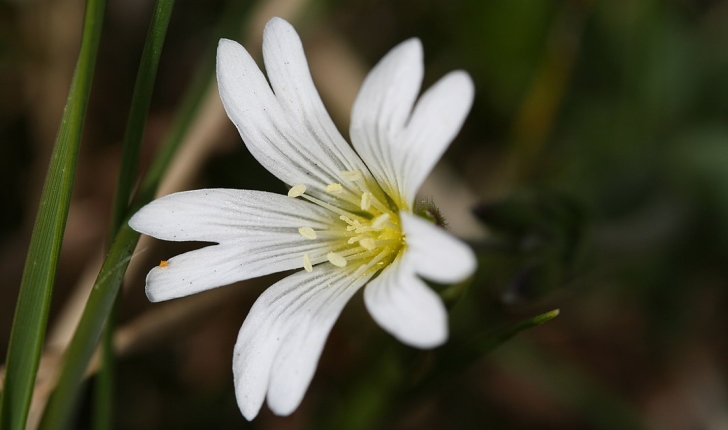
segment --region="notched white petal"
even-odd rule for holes
[[[447,341],[448,333],[447,312],[439,296],[415,275],[406,258],[401,257],[381,272],[379,276],[372,281],[365,287],[364,296],[366,306],[372,316],[377,323],[396,338],[407,345],[423,349],[436,347]]]
[[[356,98],[352,111],[352,119],[350,127],[350,134],[353,146],[364,161],[375,178],[388,193],[400,191],[397,161],[396,146],[400,144],[400,138],[420,89],[424,68],[421,42],[417,39],[409,39],[396,46],[373,68],[366,78]]]
[[[407,248],[406,252],[416,272],[425,278],[438,283],[450,283],[462,281],[474,273],[477,266],[475,255],[470,247],[443,229],[427,221],[409,213],[400,212],[402,227],[406,237]]]
[[[408,200],[413,199],[420,186],[460,130],[471,108],[474,95],[474,85],[469,75],[462,71],[454,71],[443,77],[423,94],[416,105],[399,144],[401,145],[400,151],[395,153],[398,159],[394,166],[401,166],[402,170],[395,173],[403,177],[404,188],[403,192]]]
[[[269,288],[260,296],[251,309],[240,331],[234,352],[233,367],[236,395],[240,409],[245,417],[250,420],[256,416],[267,394],[268,403],[272,411],[279,415],[288,415],[298,407],[312,379],[328,334],[341,311],[352,295],[367,281],[368,277],[354,279],[344,271],[331,269],[331,265],[313,267],[312,272],[299,272],[280,281]]]

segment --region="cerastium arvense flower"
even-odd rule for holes
[[[423,74],[422,46],[418,38],[405,41],[388,53],[367,76],[353,107],[350,131],[353,149],[342,137],[331,120],[313,84],[300,39],[290,24],[276,17],[265,27],[263,51],[269,83],[247,51],[235,41],[221,40],[218,47],[217,73],[220,95],[226,111],[251,153],[261,164],[290,187],[287,195],[245,190],[207,189],[170,194],[142,208],[129,222],[139,232],[169,241],[204,241],[218,243],[168,259],[148,273],[146,291],[151,302],[177,298],[246,279],[292,269],[303,269],[274,284],[258,298],[241,328],[234,351],[233,368],[238,404],[245,418],[254,419],[267,395],[269,407],[277,414],[288,415],[298,407],[313,376],[328,334],[347,301],[364,285],[364,303],[375,321],[403,343],[420,348],[433,348],[443,343],[448,337],[447,312],[440,298],[418,276],[440,283],[458,282],[473,274],[476,264],[472,250],[441,228],[412,212],[418,188],[459,130],[471,106],[473,95],[472,79],[462,70],[449,73],[418,98]]]

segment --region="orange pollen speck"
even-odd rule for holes
[[[167,267],[169,264],[167,260],[161,260],[159,264],[159,267]]]

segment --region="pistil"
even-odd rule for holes
[[[388,205],[386,206],[369,190],[361,172],[357,171],[341,171],[341,177],[343,182],[328,184],[325,190],[328,195],[336,197],[334,201],[328,202],[323,201],[306,193],[307,188],[304,184],[294,185],[287,194],[292,198],[301,197],[338,215],[338,219],[344,223],[333,221],[330,228],[314,230],[311,226],[302,226],[297,230],[301,236],[309,240],[324,239],[328,245],[322,244],[321,248],[313,251],[313,258],[319,262],[323,256],[334,266],[342,268],[352,264],[356,264],[355,276],[360,276],[373,268],[389,257],[395,258],[404,243],[397,215]],[[312,256],[306,252],[303,256],[303,268],[310,273],[313,269]],[[358,207],[363,213],[347,210],[351,205]],[[357,182],[356,186],[344,186],[348,182]],[[355,190],[359,190],[357,195]]]

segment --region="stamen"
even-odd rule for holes
[[[391,250],[385,249],[372,259],[368,264],[360,266],[354,273],[354,276],[357,277],[365,273],[369,269],[378,263],[392,252]]]
[[[302,197],[320,206],[328,209],[337,214],[346,216],[350,217],[364,219],[348,211],[342,209],[336,206],[330,204],[308,195],[304,194]]]
[[[339,218],[344,221],[348,224],[350,225],[354,225],[355,221],[346,216],[342,215]]]
[[[374,229],[378,230],[384,227],[389,219],[390,215],[386,213],[379,216],[372,221],[371,226]]]
[[[324,237],[347,237],[345,238],[351,237],[351,234],[344,230],[338,230],[331,229],[333,230],[320,230],[316,231],[317,237],[317,238]]]
[[[159,264],[159,267],[167,267],[169,264],[167,260],[161,260]]]
[[[303,266],[306,271],[310,273],[313,269],[310,259],[309,253],[304,253],[303,258]]]
[[[330,263],[338,267],[345,267],[347,264],[347,260],[342,256],[341,255],[334,252],[330,252],[327,254],[327,258]]]
[[[348,181],[356,181],[362,179],[362,175],[360,171],[356,170],[352,171],[341,171],[340,173],[343,179],[347,180]]]
[[[364,192],[361,197],[360,208],[365,211],[369,210],[371,206],[372,200],[373,195],[369,192]]]
[[[365,249],[371,251],[375,249],[376,248],[376,244],[374,240],[370,238],[366,238],[359,241],[359,245],[363,247]]]
[[[351,237],[348,241],[347,243],[349,244],[353,244],[360,240],[364,239],[364,236],[362,235],[358,235],[360,236]]]
[[[330,194],[340,194],[343,192],[343,188],[341,184],[339,183],[333,183],[335,184],[330,184],[326,186],[326,192]]]
[[[357,220],[353,220],[348,217],[342,215],[340,218],[342,220],[349,224],[346,229],[348,231],[354,231],[362,228],[362,227],[361,223]],[[359,233],[361,232],[357,231],[355,232]]]
[[[298,197],[304,194],[306,190],[306,186],[302,184],[300,184],[293,186],[288,192],[288,196],[293,198]]]
[[[310,227],[300,227],[298,230],[299,232],[304,238],[312,240],[317,238],[317,235],[315,231]]]

